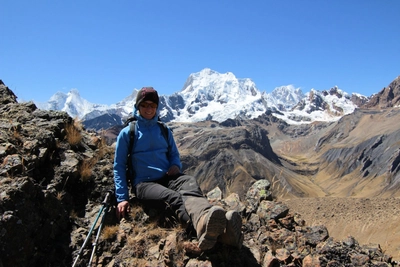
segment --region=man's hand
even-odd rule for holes
[[[174,165],[170,167],[166,174],[169,176],[173,176],[179,174],[180,172],[180,170],[178,166]]]
[[[130,206],[128,201],[123,201],[119,203],[118,203],[116,211],[116,215],[118,220],[119,220],[127,215],[130,211]]]

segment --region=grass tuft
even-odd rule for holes
[[[105,240],[109,240],[113,239],[117,236],[119,228],[118,224],[113,226],[105,226],[102,232],[102,238]]]
[[[81,181],[83,182],[88,182],[92,175],[92,171],[95,164],[92,160],[88,159],[85,160],[84,159],[82,163],[80,166],[79,172],[81,176]]]
[[[82,139],[82,134],[83,126],[81,121],[77,119],[75,119],[74,118],[73,123],[70,123],[65,126],[66,134],[66,138],[69,144],[73,146],[75,146],[81,143]]]

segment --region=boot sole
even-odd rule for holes
[[[208,217],[206,223],[206,229],[204,233],[199,239],[199,245],[198,245],[201,250],[207,250],[213,248],[217,241],[219,235],[223,234],[225,230],[226,226],[226,222],[225,211],[221,207],[215,206],[210,209]]]
[[[226,232],[222,238],[220,239],[222,240],[227,244],[238,248],[239,250],[242,246],[244,236],[241,230],[242,226],[242,219],[238,212],[236,211],[228,211],[226,214],[227,223]]]

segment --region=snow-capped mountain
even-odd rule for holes
[[[76,118],[83,118],[85,115],[94,111],[97,111],[97,113],[101,113],[106,111],[110,108],[106,105],[104,105],[91,103],[81,97],[78,90],[73,89],[66,94],[59,92],[52,96],[48,102],[44,103],[35,103],[38,108],[46,110],[59,110],[67,112],[71,117]]]
[[[293,85],[286,85],[288,86],[284,86],[276,87],[269,95],[268,93],[265,97],[270,105],[276,107],[278,110],[283,111],[288,111],[294,106],[302,99],[306,96],[303,93],[300,88],[296,88],[295,89]]]
[[[250,79],[237,79],[234,74],[229,72],[224,74],[219,73],[207,68],[199,72],[191,74],[185,83],[182,90],[176,94],[174,99],[180,99],[181,104],[177,110],[175,102],[167,100],[166,105],[161,113],[172,114],[172,121],[199,121],[208,120],[223,121],[229,118],[241,117],[250,119],[258,116],[265,112],[267,108],[263,101],[262,93],[258,91],[254,82]]]
[[[313,89],[304,95],[301,89],[290,85],[277,87],[271,93],[261,92],[257,89],[256,84],[249,78],[240,79],[230,72],[222,74],[207,68],[191,74],[186,81],[182,90],[169,96],[160,95],[160,116],[164,121],[189,122],[208,120],[223,121],[236,118],[247,119],[255,118],[269,110],[276,116],[291,124],[308,123],[318,120],[323,121],[335,121],[347,114],[352,113],[357,106],[354,102],[354,95],[350,95],[336,87],[326,91],[318,91]],[[119,102],[110,106],[94,104],[80,97],[78,91],[74,89],[67,94],[57,92],[46,104],[37,104],[39,108],[45,109],[62,110],[68,112],[71,117],[77,117],[85,121],[93,120],[102,116],[112,117],[112,121],[121,118],[116,124],[121,124],[124,118],[128,117],[132,112],[138,89],[134,89],[131,95]],[[358,100],[364,96],[358,96]]]
[[[335,121],[339,119],[343,116],[352,113],[357,106],[355,100],[359,103],[365,103],[369,98],[359,95],[351,95],[341,90],[336,86],[329,90],[319,91],[312,89],[310,92],[306,93],[304,98],[291,108],[291,110],[283,113],[283,115],[279,114],[275,114],[275,116],[280,118],[291,124],[298,124],[316,121]]]

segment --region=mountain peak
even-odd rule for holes
[[[253,118],[260,115],[266,111],[266,107],[262,105],[261,101],[262,95],[257,89],[255,83],[250,79],[238,79],[233,73],[229,72],[222,74],[207,68],[199,72],[191,74],[187,80],[182,91],[178,94],[185,101],[185,106],[180,112],[179,118],[176,118],[175,121],[190,121],[213,120],[222,121],[231,118],[235,118],[240,115],[246,118]]]
[[[199,72],[197,72],[198,74],[205,75],[209,75],[214,73],[218,73],[217,72],[209,68],[205,68],[203,69]],[[195,72],[194,75],[196,74]]]

